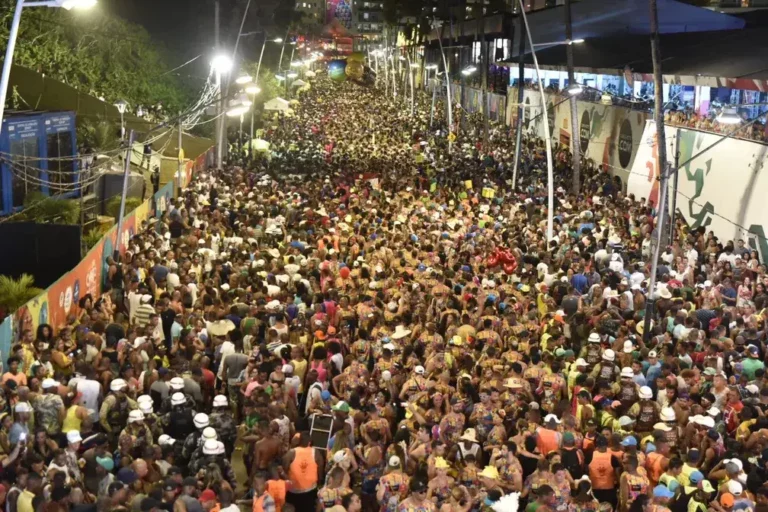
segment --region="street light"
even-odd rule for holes
[[[283,41],[283,39],[279,37],[276,38],[272,40],[275,43],[282,43]]]
[[[301,61],[294,61],[290,63],[291,68],[292,67],[300,67],[304,65],[305,64]]]
[[[246,84],[243,90],[248,94],[252,95],[256,95],[260,93],[261,91],[260,87],[258,87],[258,85],[254,83],[248,83],[250,84]]]
[[[586,41],[583,39],[575,39],[571,40],[567,39],[565,40],[557,41],[553,41],[538,43],[536,43],[532,46],[537,47],[550,46],[567,45],[580,44]]]
[[[216,86],[218,93],[218,114],[216,124],[217,131],[216,165],[221,170],[223,157],[224,133],[224,124],[220,116],[224,109],[221,82],[222,84],[221,75],[229,73],[233,66],[233,62],[230,57],[222,53],[214,56],[211,62],[211,67],[215,74],[216,82]]]
[[[716,117],[716,122],[723,124],[728,124],[733,125],[738,124],[742,122],[742,118],[738,114],[737,108],[727,107]]]
[[[467,76],[471,75],[472,74],[477,71],[477,68],[474,66],[468,66],[461,71],[462,75]]]
[[[569,95],[574,96],[581,94],[583,92],[583,88],[580,84],[576,83],[574,83],[569,85],[566,89],[566,91]]]
[[[278,81],[282,81],[285,80],[285,76],[280,74],[276,74],[275,77]]]
[[[124,117],[124,113],[128,105],[126,101],[121,99],[114,104],[120,114],[121,124],[121,140],[124,140],[125,132]]]
[[[437,64],[429,64],[425,66],[425,69],[428,70],[432,71],[438,69],[438,68]]]
[[[287,73],[287,77],[291,79],[294,79],[298,77],[298,73],[292,71]]]
[[[252,77],[246,73],[241,75],[236,78],[235,82],[237,85],[241,85],[246,84],[252,81]]]
[[[10,74],[22,11],[24,7],[39,7],[62,8],[67,10],[76,9],[87,9],[94,6],[97,2],[96,0],[63,0],[33,1],[17,0],[11,27],[9,33],[5,57],[3,62],[2,75],[0,78],[0,130],[1,130],[4,111]]]

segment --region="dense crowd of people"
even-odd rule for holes
[[[741,509],[767,512],[768,394],[764,367],[768,276],[758,254],[740,242],[722,241],[704,230],[681,229],[660,256],[657,287],[649,289],[654,210],[598,169],[582,177],[582,191],[572,194],[568,149],[557,150],[554,236],[547,238],[545,158],[541,141],[525,140],[519,172],[513,173],[514,133],[469,114],[455,143],[449,143],[441,106],[431,121],[428,97],[419,98],[416,114],[372,88],[334,83],[320,75],[290,116],[265,121],[272,152],[256,162],[203,171],[163,215],[132,238],[119,262],[110,259],[104,294],[80,300],[80,313],[65,324],[21,332],[2,376],[0,504],[9,512],[66,511],[346,511],[407,512],[497,510],[509,503],[530,512],[730,512]],[[647,333],[644,315],[653,316]]]

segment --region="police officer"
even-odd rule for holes
[[[216,395],[213,400],[213,409],[209,417],[210,426],[218,433],[218,438],[224,443],[227,456],[231,456],[237,435],[237,427],[228,404],[227,396],[222,395]]]
[[[113,446],[121,430],[127,423],[129,412],[138,408],[137,403],[131,399],[127,397],[125,391],[127,387],[126,381],[122,379],[115,379],[110,384],[110,393],[104,400],[100,409],[99,416],[101,426],[108,435]]]
[[[193,423],[196,430],[187,435],[184,442],[182,450],[182,460],[186,463],[190,461],[193,453],[200,443],[204,429],[209,426],[209,418],[207,414],[203,413],[199,413],[194,416]]]
[[[180,377],[174,377],[168,383],[170,390],[169,396],[162,401],[159,413],[162,415],[168,414],[173,409],[172,398],[177,393],[182,393],[185,398],[185,407],[192,411],[193,411],[195,402],[192,396],[184,392],[184,379]]]

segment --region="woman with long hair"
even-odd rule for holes
[[[581,480],[577,480],[575,494],[571,496],[571,500],[568,506],[568,512],[598,512],[600,505],[598,501],[592,494],[592,487],[590,482],[587,478]]]

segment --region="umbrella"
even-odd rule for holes
[[[308,83],[300,79],[298,79],[292,83],[292,87],[302,87],[306,85]]]
[[[264,110],[271,111],[284,111],[288,110],[289,106],[289,102],[283,98],[277,97],[269,101],[264,104]]]
[[[209,322],[207,325],[207,332],[214,336],[224,336],[231,331],[235,330],[236,326],[232,321],[227,319],[223,319],[215,322]]]

